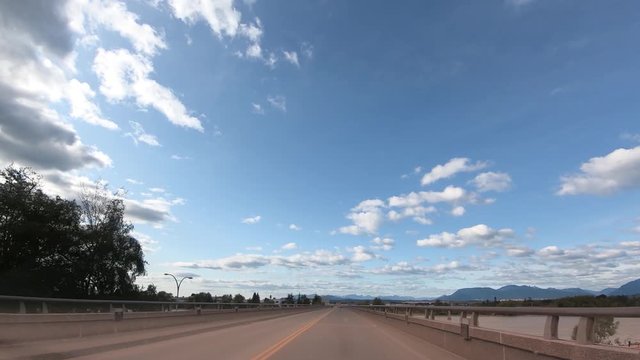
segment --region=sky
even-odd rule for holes
[[[41,175],[45,191],[73,199],[83,187],[96,182],[106,183],[126,205],[126,215],[145,251],[148,272],[137,281],[175,294],[175,285],[165,272],[194,277],[182,283],[181,294],[201,292],[282,296],[295,293],[439,296],[463,287],[521,284],[544,287],[600,289],[619,286],[640,276],[640,230],[640,66],[640,3],[636,1],[506,0],[480,1],[291,1],[273,0],[0,1],[0,164],[31,167]]]

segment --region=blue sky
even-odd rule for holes
[[[0,161],[30,166],[42,174],[46,191],[73,198],[84,185],[103,180],[113,189],[124,188],[127,214],[146,250],[149,273],[138,282],[174,292],[172,281],[161,274],[168,272],[198,275],[184,285],[182,293],[199,292],[275,295],[298,293],[437,296],[461,287],[515,284],[600,289],[638,278],[640,247],[640,130],[638,116],[640,4],[633,2],[523,0],[469,1],[410,1],[391,4],[381,1],[234,1],[230,0],[110,2],[88,1],[3,3],[0,42],[0,111]]]

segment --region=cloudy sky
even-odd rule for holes
[[[437,296],[460,287],[518,284],[597,289],[619,285],[640,276],[640,102],[638,88],[640,81],[640,2],[632,1],[495,0],[491,1],[337,1],[227,0],[47,1],[0,1],[0,163],[31,166],[42,175],[46,191],[69,197],[91,181],[107,181],[112,189],[124,188],[127,215],[145,249],[149,272],[138,282],[174,292],[174,283],[161,274],[169,272],[198,275],[183,285],[183,294],[198,291],[271,295],[297,293]]]

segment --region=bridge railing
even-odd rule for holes
[[[463,333],[465,327],[479,327],[479,315],[505,315],[509,316],[520,315],[531,315],[546,316],[543,334],[544,339],[558,339],[558,326],[560,317],[579,317],[575,337],[576,342],[580,344],[592,344],[594,340],[594,325],[597,318],[603,317],[626,318],[640,318],[640,307],[609,307],[605,308],[573,307],[552,308],[548,307],[491,307],[469,306],[440,306],[430,305],[426,306],[403,304],[401,305],[357,305],[357,307],[386,314],[396,314],[403,315],[406,321],[415,314],[423,315],[425,319],[434,320],[436,315],[447,315],[447,320],[451,320],[453,316],[457,316]]]
[[[0,314],[76,314],[80,313],[89,314],[143,312],[177,312],[192,311],[199,314],[203,311],[236,311],[248,309],[264,309],[300,307],[309,305],[295,304],[245,303],[226,303],[175,301],[150,301],[107,299],[102,300],[96,299],[78,299],[31,297],[0,295]]]

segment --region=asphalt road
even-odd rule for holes
[[[97,348],[86,348],[91,340],[71,340],[66,343],[57,341],[58,353],[51,353],[47,356],[37,356],[38,359],[58,359],[65,358],[86,359],[247,359],[255,360],[332,359],[417,359],[460,360],[461,358],[412,335],[402,332],[358,311],[344,308],[323,309],[214,329],[202,328],[202,324],[181,328],[180,332],[170,329],[165,329],[127,334],[119,334],[110,340],[112,344],[143,335],[152,340],[135,343],[130,341],[121,348],[116,346]],[[85,351],[65,352],[63,348],[77,346],[76,342],[85,343]],[[152,338],[150,332],[156,332]]]

